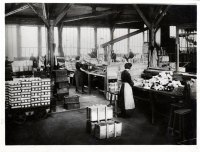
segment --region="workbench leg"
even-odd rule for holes
[[[154,124],[154,123],[155,119],[154,121],[155,117],[155,108],[153,96],[150,92],[150,96],[149,94],[150,98],[151,110],[151,123]]]
[[[90,95],[91,93],[91,76],[92,75],[88,74],[88,91]]]

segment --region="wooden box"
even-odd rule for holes
[[[108,119],[112,119],[113,117],[113,107],[111,106],[102,105],[100,106],[92,106],[87,108],[87,119],[91,121],[95,121]],[[106,109],[107,107],[107,111]]]
[[[114,121],[109,121],[107,122],[101,122],[95,125],[95,137],[99,139],[105,139],[107,138],[114,137]]]
[[[63,75],[65,76],[56,76],[55,82],[68,82],[68,78],[67,75]]]
[[[95,137],[99,139],[103,139],[110,138],[114,137],[121,136],[122,128],[122,123],[111,120],[106,122],[101,122],[97,124],[95,124]]]
[[[72,96],[65,96],[64,99],[64,103],[70,103],[75,102],[79,102],[79,96],[78,95],[74,95]]]
[[[79,109],[80,107],[80,103],[78,102],[70,102],[68,103],[64,103],[64,108],[69,109],[67,110],[74,109]]]

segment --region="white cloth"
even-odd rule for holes
[[[135,107],[135,105],[133,96],[133,92],[131,87],[128,83],[124,83],[124,97],[125,109],[127,110],[136,108]]]

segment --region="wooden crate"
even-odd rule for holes
[[[65,96],[64,98],[64,102],[65,104],[75,102],[79,102],[79,96],[78,95],[74,95],[72,96]]]
[[[112,106],[108,106],[103,105],[99,106],[92,106],[87,108],[87,119],[91,121],[95,121],[108,119],[112,119],[113,117],[113,108]],[[107,107],[107,111],[106,109]]]
[[[71,102],[67,103],[64,103],[64,108],[69,109],[67,110],[75,109],[79,109],[80,107],[80,103],[78,102]]]
[[[68,82],[68,76],[66,75],[62,76],[56,76],[55,81],[56,82]]]
[[[95,137],[99,139],[113,138],[114,137],[121,136],[122,130],[122,123],[120,122],[115,121],[111,120],[109,121],[101,122],[97,124],[95,124]]]

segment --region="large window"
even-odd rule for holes
[[[91,53],[92,49],[96,48],[95,47],[94,36],[94,28],[90,27],[82,27],[80,28],[81,32],[80,37],[81,37],[80,41],[81,45],[81,51],[80,49],[81,55],[88,55],[86,54]]]
[[[41,29],[41,34],[42,46],[42,50],[41,55],[44,56],[47,52],[47,47],[48,49],[47,42],[47,29],[43,26]]]
[[[30,57],[31,55],[36,56],[38,56],[38,28],[35,26],[21,26],[21,45],[22,57]]]
[[[63,51],[65,55],[66,56],[77,55],[77,51],[78,47],[77,49],[78,32],[77,27],[64,27],[63,30],[63,35],[62,33],[63,41]]]
[[[103,53],[103,48],[99,47],[102,46],[100,45],[107,42],[110,41],[110,29],[108,28],[97,28],[97,43],[99,54],[103,54],[104,52]]]
[[[5,28],[5,55],[11,60],[15,59],[13,58],[16,57],[17,57],[17,26],[15,25],[6,25]]]
[[[143,44],[143,33],[144,32],[140,33],[129,38],[130,40],[129,39],[130,45],[130,50],[128,51],[132,51],[134,53],[142,54]],[[130,29],[130,33],[139,30],[137,29]]]
[[[118,42],[114,44],[113,48],[115,52],[115,53],[120,54],[126,54],[128,51],[128,47],[127,49],[128,43],[128,39],[124,39],[124,40]],[[116,28],[114,31],[114,39],[124,35],[128,34],[128,29],[126,28]]]

